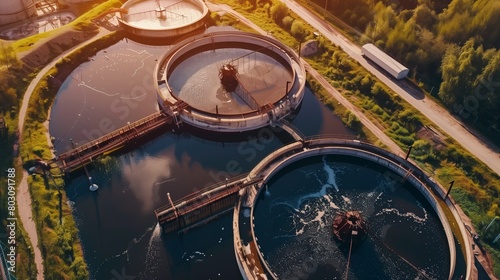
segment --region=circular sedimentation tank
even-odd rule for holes
[[[456,269],[457,250],[453,233],[440,203],[432,190],[439,187],[417,167],[401,158],[381,149],[359,141],[324,138],[317,138],[287,145],[267,157],[248,175],[247,180],[257,183],[241,192],[234,216],[233,225],[235,252],[239,267],[244,279],[288,279],[299,276],[303,279],[453,279],[470,273],[470,267]],[[470,246],[465,244],[464,255],[470,256]]]
[[[200,0],[185,0],[181,1],[167,0],[129,0],[119,9],[120,15],[119,23],[121,27],[130,34],[141,37],[152,38],[168,38],[181,36],[196,30],[205,25],[204,19],[208,14],[208,7]]]
[[[287,116],[299,106],[303,98],[305,83],[305,69],[298,56],[289,48],[271,37],[236,31],[226,31],[205,34],[182,41],[167,52],[157,64],[155,79],[159,105],[177,119],[195,127],[214,131],[229,132],[247,131],[266,126]]]
[[[31,0],[2,0],[0,3],[0,25],[4,25],[23,20],[31,17],[36,15],[36,7],[35,3]]]

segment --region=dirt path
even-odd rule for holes
[[[32,217],[32,198],[30,194],[27,179],[29,175],[24,169],[21,178],[19,178],[19,187],[16,195],[19,217],[27,233],[34,252],[35,263],[37,270],[37,280],[44,280],[44,266],[43,259],[38,241],[37,229],[34,221]],[[19,113],[18,129],[19,133],[19,140],[22,139],[25,119],[29,101],[36,86],[46,73],[49,70],[64,56],[81,47],[82,45],[87,44],[110,33],[109,31],[102,29],[97,35],[85,41],[62,53],[45,66],[31,82],[24,95],[21,107]],[[16,160],[21,161],[20,155]]]

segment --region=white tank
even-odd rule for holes
[[[22,20],[33,16],[36,12],[35,0],[0,0],[0,25],[3,25]]]

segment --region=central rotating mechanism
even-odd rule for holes
[[[226,132],[238,132],[254,130],[268,125],[286,117],[296,110],[301,103],[304,95],[305,81],[305,69],[298,56],[286,46],[272,38],[266,36],[236,31],[224,31],[204,34],[187,39],[173,46],[158,63],[155,83],[160,106],[173,114],[175,118],[187,124],[206,130]]]
[[[358,211],[349,211],[347,212],[339,212],[335,215],[332,226],[334,235],[336,239],[344,243],[350,242],[351,239],[356,246],[365,240],[367,236],[367,228],[365,222]]]
[[[229,63],[228,64],[224,64],[219,70],[219,76],[221,83],[226,91],[229,92],[235,91],[238,85],[238,80],[236,76],[238,72],[237,68],[233,65]]]

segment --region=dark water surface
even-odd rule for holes
[[[158,47],[144,45],[125,39],[104,50],[99,51],[90,61],[82,64],[72,72],[64,82],[59,90],[50,114],[50,124],[49,128],[51,136],[55,138],[54,145],[58,154],[71,149],[70,137],[76,145],[81,145],[113,131],[127,124],[149,115],[158,110],[156,95],[153,85],[153,75],[156,59],[167,50],[167,47]]]
[[[88,180],[81,176],[72,181],[67,190],[68,196],[72,203],[86,257],[93,279],[111,279],[117,273],[125,272],[141,279],[215,279],[241,279],[235,260],[232,242],[232,215],[226,215],[215,221],[181,236],[174,234],[164,237],[159,234],[154,213],[155,209],[168,203],[166,194],[169,192],[174,200],[215,182],[222,181],[226,178],[250,171],[263,157],[283,145],[279,137],[269,127],[241,136],[238,142],[224,142],[224,137],[220,135],[220,142],[210,141],[186,132],[166,134],[148,143],[134,151],[116,158],[116,165],[112,172],[98,172],[96,167],[91,173],[93,180],[101,187],[97,193],[88,192]],[[330,115],[330,119],[317,122],[308,129],[314,134],[348,132],[341,125],[340,121]],[[299,126],[303,113],[313,120],[319,117],[315,114],[307,114],[307,109],[319,113],[326,109],[308,92],[301,110],[296,119]]]
[[[281,171],[270,180],[267,192],[263,192],[260,196],[254,212],[255,235],[267,262],[280,279],[294,279],[298,275],[302,275],[302,279],[346,279],[349,254],[349,243],[338,242],[332,238],[332,222],[335,214],[341,211],[359,211],[367,226],[368,236],[366,240],[354,247],[350,258],[348,279],[375,279],[447,279],[450,265],[450,256],[446,238],[439,219],[424,197],[408,183],[392,188],[386,179],[389,170],[371,162],[350,157],[329,155],[312,157],[293,164]]]
[[[169,132],[125,154],[119,155],[107,160],[107,164],[93,164],[90,172],[94,182],[100,187],[98,192],[93,193],[88,190],[88,180],[83,176],[75,176],[67,187],[67,194],[72,206],[92,279],[241,279],[234,255],[232,236],[232,215],[227,215],[183,235],[171,234],[167,236],[160,234],[153,210],[167,204],[167,192],[175,200],[209,185],[249,171],[263,158],[292,139],[267,127],[250,133],[227,135],[218,135],[186,128],[173,132]],[[70,148],[70,138],[80,145],[105,133],[155,112],[158,108],[155,95],[151,85],[155,60],[165,51],[167,47],[150,47],[124,40],[98,53],[93,59],[77,68],[64,83],[59,92],[51,113],[50,134],[56,138],[55,145],[59,152]],[[352,134],[331,112],[314,97],[307,88],[302,106],[292,119],[292,123],[306,135],[331,134]],[[371,182],[361,188],[367,193],[377,185]],[[276,188],[272,187],[271,197],[276,196]],[[332,271],[326,267],[321,267],[318,271]],[[402,219],[398,215],[388,214],[395,219]],[[259,228],[266,230],[267,225],[259,224]],[[347,184],[350,179],[346,177],[341,184]],[[375,171],[370,177],[378,178]],[[387,236],[393,233],[387,230]]]

